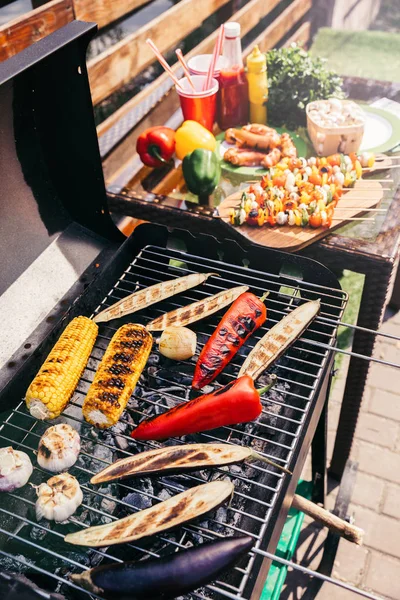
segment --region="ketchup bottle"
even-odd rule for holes
[[[226,60],[226,64],[221,70],[219,81],[219,102],[217,118],[218,127],[223,131],[231,127],[244,124],[248,122],[249,105],[248,100],[248,84],[243,64],[241,48],[240,33],[240,24],[236,22],[227,22],[224,26],[224,38],[223,55]]]

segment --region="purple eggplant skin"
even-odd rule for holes
[[[170,600],[182,595],[193,591],[211,582],[221,573],[233,565],[252,548],[254,541],[249,535],[207,543],[160,558],[135,562],[115,563],[94,568],[79,575],[72,575],[74,582],[99,595],[114,600]]]

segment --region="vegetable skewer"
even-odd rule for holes
[[[195,273],[156,284],[133,293],[95,315],[93,322],[98,323],[105,322],[131,314],[151,305],[192,288],[204,282],[211,276],[220,276],[216,273]]]
[[[105,525],[91,527],[65,536],[64,541],[77,545],[96,547],[100,547],[129,542],[154,535],[161,532],[169,530],[181,524],[192,520],[218,507],[223,503],[233,494],[234,488],[233,483],[226,481],[213,481],[213,482],[191,488],[151,507]]]
[[[320,300],[306,302],[288,314],[268,331],[258,342],[247,357],[240,370],[238,377],[247,375],[256,380],[261,373],[273,362],[279,358],[284,352],[302,333],[316,316],[320,309]]]
[[[207,297],[199,301],[164,314],[148,323],[146,327],[147,331],[161,331],[171,326],[185,326],[189,324],[211,315],[231,303],[243,293],[248,290],[248,286],[240,286],[222,291],[212,296]]]
[[[109,344],[83,403],[82,411],[85,418],[88,422],[102,429],[110,427],[116,423],[124,410],[144,368],[152,348],[152,335],[140,324],[126,324],[117,330]]]
[[[121,459],[108,466],[91,478],[91,484],[97,484],[130,477],[162,476],[171,474],[239,463],[248,460],[259,460],[270,465],[271,461],[250,448],[232,444],[218,443],[175,445],[147,451]]]
[[[245,342],[252,334],[257,329],[265,322],[267,315],[266,308],[263,301],[267,294],[260,299],[252,293],[246,292],[239,296],[224,315],[214,332],[202,349],[196,365],[192,385],[196,389],[200,389],[214,380],[218,375],[232,359]]]
[[[236,538],[232,538],[206,543],[159,558],[136,562],[125,562],[99,566],[81,573],[71,575],[72,580],[91,592],[117,600],[169,600],[188,593],[212,581],[223,571],[231,567],[244,555],[250,550],[255,541],[249,535]]]

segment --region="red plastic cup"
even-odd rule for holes
[[[176,90],[179,96],[182,111],[185,120],[193,120],[199,123],[212,132],[216,116],[217,102],[217,96],[219,85],[216,79],[211,79],[211,87],[207,90],[203,92],[203,86],[206,80],[206,76],[197,76],[193,75],[191,78],[195,88],[194,92],[186,77],[179,80],[179,83],[182,88],[176,86]]]

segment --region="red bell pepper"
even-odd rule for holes
[[[262,413],[262,406],[260,400],[260,395],[272,387],[272,382],[268,387],[256,391],[252,377],[245,375],[210,394],[200,396],[188,402],[182,403],[162,414],[151,419],[142,421],[136,429],[131,433],[131,437],[138,440],[163,440],[170,437],[178,437],[209,430],[225,426],[248,422],[257,418]]]
[[[171,128],[160,126],[156,126],[146,130],[141,134],[137,140],[136,149],[143,163],[147,166],[157,168],[164,166],[170,163],[175,150],[175,131]]]
[[[192,385],[196,389],[200,389],[215,379],[218,375],[232,359],[250,335],[266,321],[267,311],[263,301],[265,296],[260,299],[252,293],[246,292],[239,296],[226,312],[212,335],[202,349],[196,365]]]

